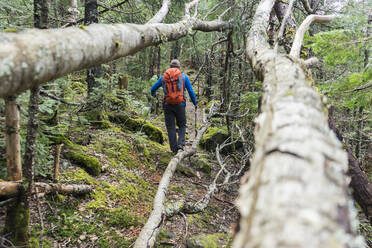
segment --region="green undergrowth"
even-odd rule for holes
[[[48,224],[43,228],[47,239],[43,244],[48,248],[47,241],[52,240],[62,243],[68,240],[71,247],[78,247],[83,244],[92,244],[96,247],[129,247],[134,241],[152,208],[153,200],[158,186],[152,183],[151,175],[157,171],[165,168],[172,157],[167,144],[161,144],[158,137],[153,139],[146,131],[148,127],[154,130],[161,130],[155,126],[151,127],[148,122],[144,127],[144,133],[136,133],[124,128],[122,124],[106,120],[106,129],[98,126],[87,128],[76,128],[69,136],[57,135],[52,140],[54,144],[64,144],[63,152],[63,158],[70,161],[72,166],[62,170],[59,179],[59,183],[72,184],[87,184],[93,186],[93,191],[88,195],[81,197],[55,195],[48,198],[50,206],[45,214]],[[40,226],[34,224],[32,238],[35,248],[38,244],[37,236],[40,232]],[[97,166],[96,170],[89,169],[87,164]],[[101,172],[101,166],[105,169]]]

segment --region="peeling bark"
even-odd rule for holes
[[[263,81],[262,113],[256,118],[255,143],[255,150],[248,182],[241,186],[238,204],[241,216],[240,227],[233,244],[234,248],[253,247],[294,247],[298,248],[323,247],[364,247],[363,238],[356,235],[357,222],[347,189],[347,181],[344,175],[347,169],[347,157],[340,143],[329,129],[326,116],[320,95],[312,89],[312,79],[300,61],[285,55],[275,53],[268,45],[266,31],[274,0],[262,0],[258,6],[248,38],[246,52],[258,78]]]
[[[153,247],[156,241],[156,238],[160,230],[161,223],[164,215],[165,215],[165,210],[164,203],[166,195],[167,194],[170,181],[178,165],[184,158],[192,156],[196,151],[199,143],[203,135],[209,126],[209,124],[205,124],[198,132],[198,135],[193,144],[191,148],[179,153],[172,158],[163,174],[161,181],[160,181],[156,196],[155,197],[153,206],[153,210],[145,225],[142,229],[134,245],[134,248],[149,248]]]

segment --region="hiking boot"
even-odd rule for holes
[[[177,147],[178,151],[177,152],[181,150],[182,152],[184,150],[184,146],[178,145]]]

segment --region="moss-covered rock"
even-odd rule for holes
[[[210,127],[212,128],[208,128],[207,132],[204,134],[200,142],[200,147],[208,151],[214,151],[216,148],[218,144],[222,144],[228,137],[228,133],[226,128],[220,129],[222,128],[214,127]]]
[[[166,244],[158,244],[160,243],[164,243],[168,241],[174,240],[176,237],[176,235],[174,233],[169,231],[165,229],[161,229],[159,232],[157,239],[157,242],[154,247],[157,248],[167,248],[172,246],[170,246]]]
[[[188,177],[195,177],[196,173],[196,171],[194,169],[187,166],[182,165],[178,165],[176,169],[176,172],[179,174],[181,174]]]
[[[134,132],[137,132],[141,130],[149,137],[149,139],[157,142],[161,144],[163,143],[165,138],[164,134],[161,130],[161,129],[142,119],[137,118],[137,119],[132,118],[128,115],[123,113],[118,113],[120,114],[113,114],[109,115],[109,119],[110,121],[119,125],[123,128]]]
[[[119,95],[109,94],[105,94],[103,97],[103,101],[106,111],[124,111],[127,107],[128,105],[123,96]]]
[[[196,158],[198,159],[194,160],[194,164],[197,170],[198,170],[210,176],[212,170],[211,165],[207,159],[205,158]]]
[[[72,151],[65,153],[66,158],[67,158],[76,164],[83,167],[84,168],[91,174],[95,176],[97,176],[100,174],[101,170],[101,164],[96,158],[85,154],[81,152]]]
[[[186,247],[189,248],[218,248],[223,247],[230,243],[231,239],[228,235],[220,233],[215,233],[217,234],[201,234],[194,236],[189,237],[186,242]]]

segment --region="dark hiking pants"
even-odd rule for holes
[[[175,153],[177,152],[178,148],[178,146],[185,146],[185,141],[186,123],[185,106],[182,106],[182,104],[175,105],[166,104],[164,107],[165,122],[168,134],[169,141],[171,150]],[[178,143],[177,140],[176,128],[175,124],[177,124],[178,128]]]

